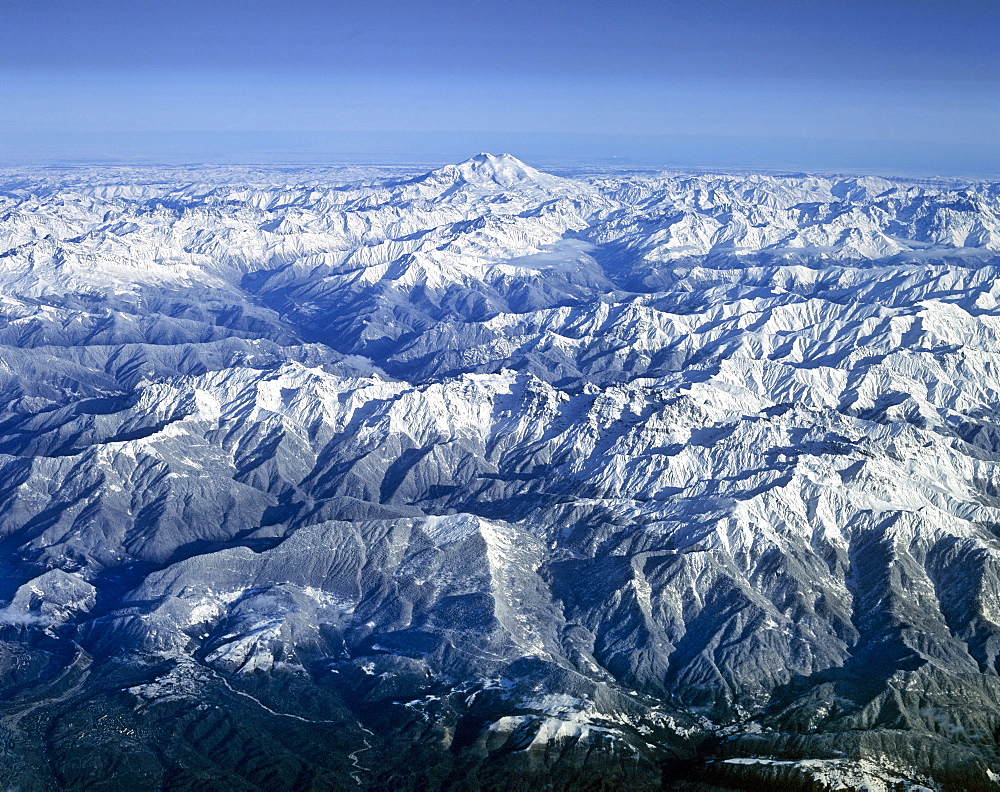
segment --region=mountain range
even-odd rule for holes
[[[649,172],[543,173],[508,155],[480,155],[427,173],[387,168],[69,168],[6,170],[0,176],[0,785],[23,790],[833,789],[1000,790],[1000,183],[826,176]]]

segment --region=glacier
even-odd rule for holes
[[[9,169],[0,174],[0,745],[0,784],[19,789],[862,789],[1000,789],[1000,184],[939,179],[613,171],[543,173],[509,155],[482,155],[425,173],[403,168],[84,167]]]

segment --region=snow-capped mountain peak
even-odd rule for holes
[[[556,183],[559,179],[529,166],[510,154],[495,155],[487,153],[481,153],[455,165],[447,165],[432,172],[427,176],[441,180],[450,180],[477,185],[490,185],[511,188],[526,182],[539,185]]]

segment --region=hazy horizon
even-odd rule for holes
[[[1000,178],[1000,163],[991,171],[975,167],[964,150],[934,159],[938,167],[926,166],[926,150],[919,145],[901,146],[887,153],[883,147],[873,147],[875,156],[866,157],[832,141],[787,141],[785,146],[767,149],[751,139],[706,140],[679,136],[653,136],[630,138],[623,136],[470,135],[459,133],[340,133],[297,135],[246,132],[236,133],[155,135],[89,134],[70,141],[53,136],[0,147],[0,167],[146,166],[150,167],[213,166],[336,167],[362,165],[428,168],[461,161],[481,152],[508,153],[539,169],[584,171],[588,169],[765,172],[874,175],[920,178],[934,177],[975,180]]]
[[[627,167],[772,169],[917,174],[980,178],[1000,176],[1000,64],[994,43],[1000,30],[1000,7],[996,3],[880,0],[820,4],[778,0],[708,0],[698,4],[625,1],[612,8],[596,2],[437,2],[419,5],[396,2],[347,3],[293,0],[277,6],[256,0],[146,5],[110,0],[32,4],[0,1],[5,26],[0,35],[0,165],[72,162],[338,163],[359,161],[441,163],[482,151],[508,151],[534,164],[613,164]]]

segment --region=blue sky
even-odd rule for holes
[[[372,160],[430,162],[460,159],[481,150],[507,150],[537,164],[609,164],[935,173],[1000,176],[1000,2],[789,0],[588,1],[326,2],[315,0],[163,0],[158,3],[111,0],[0,0],[0,162],[99,159],[153,161],[309,161]]]

